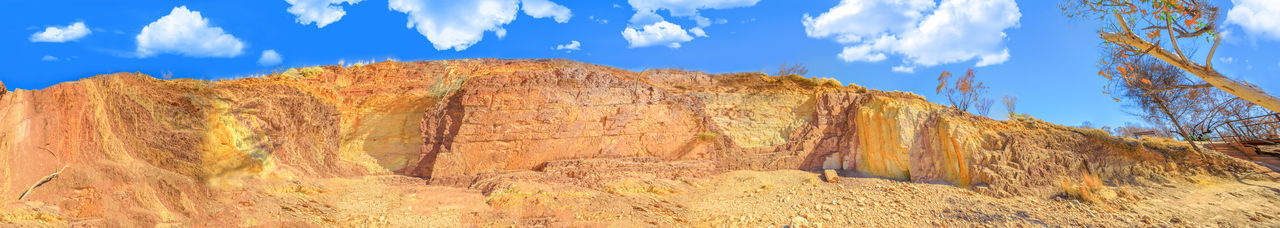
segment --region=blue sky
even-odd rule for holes
[[[365,0],[81,1],[14,1],[0,9],[0,49],[5,67],[0,67],[0,78],[9,88],[39,89],[58,83],[113,72],[139,72],[159,76],[167,72],[178,78],[221,79],[264,73],[286,68],[394,58],[402,61],[468,58],[563,58],[629,69],[674,68],[712,72],[774,71],[781,62],[807,64],[811,76],[828,77],[877,89],[911,91],[937,102],[945,102],[933,92],[938,74],[945,70],[957,73],[976,66],[978,80],[991,87],[989,96],[1019,95],[1018,111],[1060,124],[1076,125],[1087,120],[1101,126],[1138,122],[1101,90],[1105,80],[1096,75],[1099,40],[1093,22],[1064,17],[1054,0],[909,0],[831,0],[791,1],[777,0],[631,1],[509,0],[451,1],[433,0]],[[1227,36],[1214,65],[1224,74],[1254,83],[1273,95],[1280,92],[1280,17],[1280,1],[1268,0],[1216,1],[1227,12],[1222,15]],[[279,54],[279,61],[259,62],[266,49]],[[577,50],[556,48],[578,42]],[[999,106],[991,111],[996,118],[1005,111]]]

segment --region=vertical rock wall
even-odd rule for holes
[[[497,75],[472,78],[457,91],[445,97],[441,105],[429,111],[422,125],[425,141],[421,162],[409,173],[435,179],[464,178],[486,172],[537,168],[545,162],[564,159],[607,157],[658,157],[670,159],[705,157],[707,146],[695,136],[707,131],[698,103],[691,97],[673,95],[663,90],[620,75],[574,68],[563,68],[520,72],[507,75]]]

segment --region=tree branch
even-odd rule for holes
[[[64,169],[68,167],[65,165],[61,169],[56,172],[45,177],[38,181],[27,189],[27,190],[22,193],[18,199],[20,201],[25,199],[35,188],[39,187],[55,178],[60,175]]]
[[[1154,89],[1150,92],[1154,93],[1167,91],[1171,90],[1190,89],[1209,88],[1213,87],[1213,85],[1206,83],[1202,84],[1188,85],[1180,85],[1163,88]]]
[[[1211,70],[1213,69],[1212,66],[1212,60],[1219,45],[1221,40],[1221,36],[1215,35],[1214,36],[1214,42],[1210,50],[1207,55],[1205,63],[1205,67]]]
[[[1178,38],[1174,36],[1173,31],[1172,29],[1168,29],[1169,40],[1171,41],[1171,45],[1172,47],[1176,52],[1181,59],[1188,59],[1186,55],[1184,53],[1180,48],[1177,42]],[[1166,20],[1166,25],[1170,27],[1174,26],[1170,24],[1169,20]]]
[[[1122,34],[1103,32],[1098,32],[1102,39],[1112,44],[1124,46],[1130,46],[1141,49],[1152,49],[1150,55],[1155,57],[1196,76],[1208,83],[1226,92],[1237,96],[1274,112],[1280,112],[1280,99],[1270,95],[1260,89],[1241,82],[1236,81],[1229,78],[1212,69],[1187,60],[1178,58],[1175,54],[1158,47],[1131,34]]]

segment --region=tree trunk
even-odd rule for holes
[[[1173,65],[1198,77],[1209,84],[1224,91],[1263,107],[1273,112],[1280,112],[1280,98],[1275,97],[1256,87],[1230,79],[1213,69],[1199,64],[1193,61],[1183,58],[1164,49],[1130,34],[1099,32],[1100,37],[1104,40],[1111,43],[1130,46],[1135,49],[1144,50],[1151,50],[1147,53],[1163,61]]]
[[[1187,132],[1182,126],[1180,122],[1177,117],[1173,113],[1168,110],[1166,103],[1160,101],[1156,101],[1156,104],[1162,113],[1166,115],[1169,119],[1171,124],[1173,124],[1178,134],[1184,138],[1184,142],[1185,140],[1197,154],[1204,154],[1196,145]]]

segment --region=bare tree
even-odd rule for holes
[[[773,76],[779,76],[798,75],[803,76],[807,74],[808,72],[807,68],[802,64],[796,64],[788,66],[785,62],[779,66],[779,70]]]
[[[1129,101],[1131,107],[1138,111],[1131,113],[1159,126],[1168,126],[1179,136],[1190,144],[1197,152],[1201,151],[1192,142],[1204,139],[1205,131],[1204,127],[1222,119],[1223,105],[1228,104],[1232,99],[1220,99],[1226,94],[1215,94],[1215,90],[1205,87],[1192,87],[1184,86],[1193,82],[1181,70],[1169,64],[1151,58],[1134,56],[1126,58],[1112,58],[1114,64],[1126,66],[1132,76],[1111,79],[1109,86],[1115,94]]]
[[[1002,97],[1002,101],[1008,112],[1008,114],[1010,118],[1011,119],[1017,115],[1016,112],[1016,105],[1018,97],[1014,95],[1009,95],[1007,94]]]
[[[957,109],[963,111],[968,111],[969,106],[983,102],[982,96],[987,92],[988,87],[984,86],[983,83],[975,81],[975,71],[970,68],[963,77],[958,78],[954,83],[949,83],[952,74],[946,71],[943,72],[938,79],[938,85],[935,92],[946,97],[947,97],[950,104]],[[986,108],[989,112],[989,103]],[[948,84],[953,84],[949,88]]]
[[[989,98],[983,98],[978,101],[974,106],[975,107],[975,111],[977,111],[977,114],[984,116],[988,116],[990,109],[993,105],[995,101]]]
[[[1203,88],[1214,87],[1275,112],[1280,112],[1280,98],[1269,95],[1264,91],[1245,82],[1230,79],[1213,68],[1212,61],[1221,38],[1218,32],[1218,16],[1219,8],[1210,4],[1208,0],[1065,0],[1061,7],[1068,16],[1076,17],[1095,18],[1103,22],[1104,27],[1098,31],[1100,38],[1105,41],[1104,48],[1112,50],[1108,52],[1121,57],[1134,56],[1150,56],[1196,76],[1205,83],[1186,84],[1183,88]],[[1211,45],[1203,62],[1193,60],[1194,53],[1190,55],[1183,51],[1183,47],[1196,47],[1200,45]],[[1133,71],[1130,66],[1120,66],[1118,77],[1134,77],[1127,72]],[[1114,76],[1105,69],[1098,73],[1107,78]]]

